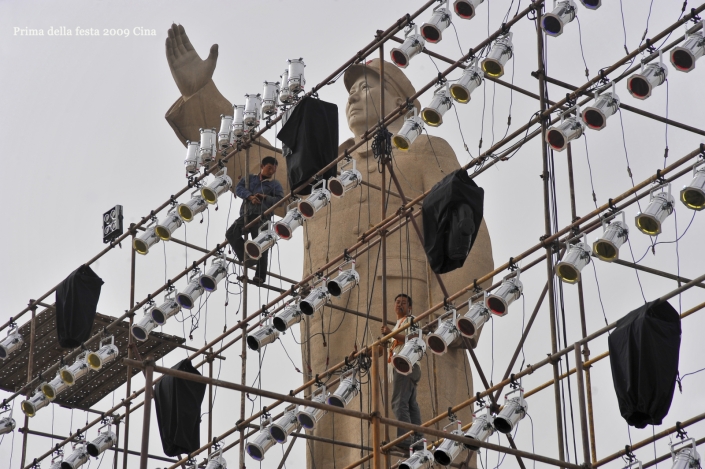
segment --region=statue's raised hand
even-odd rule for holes
[[[179,90],[184,98],[190,97],[208,83],[211,79],[216,66],[219,45],[215,44],[211,47],[209,55],[204,62],[193,47],[182,25],[171,24],[166,41],[166,54],[171,73]]]

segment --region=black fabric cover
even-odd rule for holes
[[[192,452],[201,447],[200,440],[201,405],[206,391],[206,384],[169,376],[165,376],[155,385],[154,396],[158,425],[164,453],[168,456],[175,456]],[[198,371],[193,367],[190,360],[186,359],[173,366],[172,369],[200,375]]]
[[[435,185],[423,202],[422,210],[423,220],[424,248],[433,271],[439,274],[449,272],[462,267],[477,236],[483,216],[484,190],[476,185],[474,181],[468,176],[467,172],[461,169],[449,174]]]
[[[647,425],[659,425],[667,414],[673,397],[678,371],[681,328],[679,313],[667,302],[657,303],[652,301],[631,312],[618,321],[616,328],[608,340],[613,380],[621,414],[628,424],[642,429]]]
[[[286,122],[277,136],[284,145],[283,152],[287,162],[287,174],[289,186],[292,191],[300,186],[319,171],[338,157],[338,109],[337,105],[319,100],[311,97],[306,97],[297,104]],[[334,167],[321,176],[326,179],[336,176],[336,168]],[[311,194],[311,186],[308,186],[298,194]]]
[[[59,345],[64,348],[74,348],[79,346],[90,337],[100,295],[101,287],[104,283],[89,266],[83,265],[68,276],[57,288],[55,293],[56,303],[56,326]]]

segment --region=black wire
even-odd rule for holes
[[[589,69],[585,59],[582,41],[582,37],[581,24],[578,16],[577,13],[575,17],[576,19],[578,24],[579,40],[581,55],[585,66],[585,71],[586,79],[589,80]]]
[[[673,241],[659,241],[649,246],[643,256],[639,259],[640,260],[633,262],[637,264],[641,262],[652,248],[660,244],[669,244],[676,243],[683,238],[692,224],[696,213],[697,212],[693,211],[693,215],[688,225],[682,234]],[[674,212],[675,215],[675,209]]]

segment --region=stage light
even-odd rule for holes
[[[497,79],[505,74],[505,65],[509,59],[513,57],[513,46],[512,41],[513,33],[509,32],[504,36],[498,38],[495,42],[487,57],[482,62],[482,70],[488,75]]]
[[[392,141],[396,148],[402,151],[408,151],[413,142],[423,133],[424,125],[423,119],[419,116],[416,108],[415,107],[410,112],[414,113],[410,117],[408,112],[400,131],[397,134],[393,136]]]
[[[165,241],[169,241],[177,229],[183,225],[183,221],[174,211],[170,211],[164,219],[160,222],[155,225],[154,230],[156,235],[161,239]]]
[[[360,382],[357,376],[357,369],[353,369],[341,375],[340,383],[333,395],[329,396],[327,400],[327,404],[339,407],[344,408],[360,393]]]
[[[138,254],[145,255],[149,252],[150,247],[159,242],[160,240],[159,236],[155,233],[155,226],[149,226],[141,235],[133,239],[133,248]]]
[[[233,135],[237,138],[241,138],[245,133],[245,126],[244,119],[245,105],[234,105],[233,108],[234,114],[232,127],[233,129]]]
[[[578,138],[584,134],[584,123],[576,117],[570,116],[572,117],[565,118],[565,113],[561,113],[560,125],[549,128],[545,136],[546,141],[554,151],[560,152],[565,150],[569,142]],[[580,115],[580,109],[576,105],[576,116]]]
[[[103,232],[103,243],[106,244],[110,243],[121,236],[123,233],[123,205],[117,205],[112,208],[103,214],[102,218],[103,222],[102,224]]]
[[[217,136],[215,129],[200,129],[200,136],[199,155],[202,165],[207,167],[214,159],[217,152],[216,146]]]
[[[18,331],[16,327],[9,329],[7,336],[0,342],[0,359],[4,360],[5,359],[22,345],[23,341],[21,334]]]
[[[11,432],[16,428],[16,424],[15,420],[10,417],[3,417],[5,418],[0,418],[0,435],[5,434]]]
[[[696,448],[696,441],[692,437],[679,442],[671,443],[670,448],[673,462],[672,469],[695,469],[701,467],[701,460]],[[690,447],[683,447],[676,452],[673,448],[684,443],[690,444]]]
[[[218,283],[227,277],[227,266],[225,258],[223,256],[222,258],[214,259],[212,263],[211,268],[206,271],[206,273],[199,277],[199,284],[205,291],[210,292],[216,291]]]
[[[305,65],[302,58],[297,59],[288,59],[288,87],[291,94],[296,95],[304,89],[306,83],[304,75],[304,71]]]
[[[407,335],[405,343],[401,351],[392,357],[392,364],[398,373],[405,375],[409,375],[412,371],[415,364],[419,362],[424,355],[426,350],[426,344],[422,338],[422,331],[419,327],[419,337],[409,339]]]
[[[168,294],[164,301],[161,305],[150,310],[150,314],[152,318],[157,325],[163,326],[167,321],[171,317],[178,313],[181,309],[179,304],[172,298],[168,298]]]
[[[471,99],[471,93],[482,84],[483,80],[482,72],[476,61],[474,63],[466,68],[458,81],[449,86],[450,96],[457,102],[464,104],[469,102]]]
[[[583,122],[591,129],[596,130],[600,130],[606,127],[606,123],[608,118],[616,113],[620,106],[620,99],[614,91],[614,82],[612,82],[612,92],[604,93],[598,97],[596,96],[594,103],[583,110],[582,115]]]
[[[61,469],[76,469],[88,462],[89,456],[84,443],[75,448],[72,454],[61,462]]]
[[[583,240],[573,245],[568,245],[564,255],[560,262],[556,264],[555,269],[556,276],[566,283],[573,284],[579,282],[581,277],[580,273],[582,269],[590,263],[591,259],[590,252],[592,251],[586,241],[586,235],[583,233]]]
[[[207,208],[207,204],[204,198],[200,195],[194,195],[188,202],[177,205],[177,212],[184,222],[191,222],[196,214],[203,212]]]
[[[253,128],[258,126],[260,121],[261,115],[262,99],[260,93],[256,94],[245,94],[246,102],[244,112],[244,123],[247,128]]]
[[[226,149],[234,143],[234,135],[232,131],[233,116],[220,115],[221,119],[220,129],[218,133],[218,145],[220,149]]]
[[[184,161],[185,166],[188,174],[193,174],[198,172],[201,165],[201,160],[199,154],[199,143],[195,142],[187,141],[187,149],[186,158]]]
[[[705,165],[705,160],[693,165],[693,178],[689,184],[683,187],[683,188],[680,192],[680,199],[684,205],[690,209],[698,211],[705,209]]]
[[[246,444],[246,450],[249,456],[256,461],[263,461],[265,458],[265,454],[276,442],[270,433],[269,428],[267,427],[261,427],[260,431],[256,436],[254,440],[250,441]]]
[[[474,419],[470,428],[464,435],[467,438],[483,442],[487,441],[490,436],[495,432],[495,428],[493,425],[493,418],[488,409],[488,413]],[[471,444],[465,444],[466,448],[472,451],[479,451],[481,447]]]
[[[435,461],[439,464],[445,466],[449,466],[464,449],[464,445],[457,441],[446,438],[433,453]],[[457,429],[452,431],[451,434],[459,436],[463,436],[463,432],[461,428],[461,421],[457,421],[450,424],[457,424]]]
[[[619,248],[628,240],[629,229],[625,221],[624,212],[618,212],[602,219],[603,234],[593,243],[592,251],[596,257],[604,261],[611,262],[619,258]],[[622,221],[613,220],[619,213],[622,217]]]
[[[516,300],[520,298],[523,291],[523,285],[520,279],[521,270],[518,269],[514,278],[505,277],[496,291],[488,295],[485,300],[486,305],[492,313],[500,317],[505,316],[508,312],[509,306]]]
[[[208,457],[207,463],[205,469],[227,469],[227,462],[222,456],[222,447],[214,452]]]
[[[72,386],[80,379],[89,373],[90,369],[85,357],[86,352],[82,353],[70,367],[63,367],[60,371],[60,378],[70,386]]]
[[[265,346],[275,341],[279,336],[279,331],[272,325],[266,324],[252,334],[248,335],[246,340],[249,348],[255,351],[260,351]]]
[[[360,185],[362,181],[362,175],[356,168],[356,161],[352,158],[352,169],[341,172],[339,176],[329,179],[327,184],[330,191],[333,196],[340,198],[344,196],[344,194]]]
[[[277,109],[277,102],[279,91],[279,82],[270,82],[264,81],[264,87],[262,97],[262,113],[268,116],[276,113]]]
[[[302,318],[302,313],[298,305],[299,304],[290,304],[274,316],[273,321],[273,325],[279,332],[284,332],[295,324],[301,322]]]
[[[421,115],[424,122],[433,127],[439,127],[443,122],[442,116],[452,107],[452,102],[447,82],[446,84],[440,87],[435,91],[431,103],[421,111]]]
[[[297,412],[297,419],[300,425],[306,430],[313,430],[318,422],[327,412],[327,410],[309,406]],[[329,395],[325,386],[322,386],[312,393],[311,402],[324,403]]]
[[[140,321],[132,325],[131,330],[132,336],[139,341],[146,341],[151,331],[155,329],[158,324],[154,320],[150,312],[146,312]]]
[[[201,286],[198,278],[195,274],[189,282],[186,287],[182,292],[177,292],[176,296],[176,300],[182,308],[191,310],[195,305],[195,301],[203,294],[204,290]]]
[[[428,335],[426,339],[427,344],[431,352],[437,355],[441,355],[445,354],[452,343],[460,337],[460,331],[456,325],[457,317],[457,312],[455,308],[451,308],[452,312],[451,317],[445,320],[438,319],[438,327],[433,333]]]
[[[313,218],[316,212],[330,203],[331,197],[331,193],[326,187],[327,180],[323,179],[313,186],[313,190],[307,199],[303,200],[298,203],[298,209],[302,216],[308,219]],[[322,187],[315,189],[319,184]]]
[[[705,25],[701,20],[700,24],[702,29],[690,36],[686,31],[683,44],[673,49],[670,55],[670,60],[675,69],[682,72],[691,72],[695,67],[695,62],[705,54]]]
[[[310,316],[325,305],[330,298],[330,293],[324,284],[312,290],[307,297],[302,300],[299,304],[299,308],[301,309],[302,313]]]
[[[662,223],[674,210],[675,201],[671,194],[671,185],[670,184],[660,185],[650,191],[650,201],[647,207],[643,212],[639,212],[635,218],[637,228],[645,234],[652,236],[660,234],[662,230]],[[665,187],[668,187],[668,192],[661,192],[655,195],[654,192]]]
[[[339,273],[337,277],[327,282],[327,288],[332,296],[339,297],[359,284],[359,273],[356,272],[355,267],[355,263],[353,260],[351,269],[343,270],[339,269]]]
[[[48,383],[42,383],[41,388],[42,393],[46,396],[49,401],[53,401],[57,396],[68,388],[68,384],[62,380],[59,374]]]
[[[91,442],[86,446],[86,450],[90,456],[96,457],[112,446],[116,445],[117,441],[117,435],[108,429],[107,431],[99,433],[98,437]]]
[[[269,427],[270,433],[276,442],[282,444],[286,442],[289,435],[295,431],[298,427],[298,421],[296,415],[296,407],[288,407],[287,412]]]
[[[433,453],[426,449],[426,440],[423,439],[418,442],[423,444],[421,449],[413,452],[408,459],[400,462],[398,468],[401,469],[431,469],[435,460]]]
[[[279,92],[279,101],[284,105],[290,104],[294,97],[289,88],[288,81],[289,74],[286,68],[283,73],[280,77],[281,81],[281,88]]]
[[[257,260],[259,260],[263,254],[275,244],[278,238],[274,229],[271,221],[266,221],[259,229],[258,235],[255,239],[246,241],[244,248],[250,258]]]
[[[411,28],[407,28],[403,44],[399,47],[392,48],[390,52],[390,56],[393,63],[400,68],[406,68],[412,58],[419,54],[423,49],[425,44],[425,40],[422,35],[418,34],[418,27],[414,26],[413,33]]]
[[[481,301],[473,304],[471,298],[468,302],[468,312],[463,316],[458,318],[456,324],[461,335],[469,338],[475,335],[478,330],[489,320],[491,314],[485,303],[487,295],[486,291],[484,294],[485,298]]]
[[[644,100],[651,96],[654,87],[656,87],[664,83],[668,74],[668,69],[662,62],[662,52],[659,50],[659,63],[652,63],[645,67],[643,63],[641,65],[641,71],[632,75],[628,78],[627,85],[629,93],[636,99]]]
[[[595,10],[598,9],[601,5],[601,0],[580,0],[581,4],[586,8],[591,10]]]
[[[103,345],[103,340],[100,341],[100,345],[98,350],[94,352],[89,352],[86,357],[86,361],[91,369],[96,370],[100,370],[105,365],[111,362],[119,355],[119,351],[116,345],[114,345],[114,336],[109,336],[110,343]]]
[[[558,2],[551,13],[546,13],[541,19],[541,27],[548,36],[556,37],[562,34],[564,26],[573,21],[576,16],[577,7],[573,0],[563,0]]]
[[[274,230],[279,237],[284,240],[289,240],[293,236],[293,232],[299,227],[303,225],[304,219],[298,208],[294,208],[287,211],[286,216],[274,224]]]
[[[505,396],[505,403],[502,410],[500,412],[495,418],[493,423],[496,430],[504,434],[508,434],[512,432],[519,421],[523,419],[528,411],[528,404],[523,396],[523,390],[519,389],[519,396],[509,399]]]
[[[38,411],[49,404],[49,399],[40,391],[34,394],[32,398],[26,400],[21,403],[21,408],[24,414],[31,418],[35,416]]]
[[[469,20],[473,18],[476,13],[476,8],[485,0],[455,0],[453,6],[455,13],[462,19]]]
[[[217,173],[215,179],[209,184],[201,189],[201,194],[206,203],[211,204],[216,204],[219,197],[231,189],[232,185],[232,179],[227,174],[226,168],[224,168]]]
[[[442,39],[442,32],[450,26],[452,18],[448,6],[448,1],[446,0],[434,8],[431,18],[421,26],[421,34],[426,41],[434,44],[440,42]]]

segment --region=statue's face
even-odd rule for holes
[[[370,73],[361,75],[350,88],[349,95],[346,107],[346,114],[350,130],[357,136],[363,135],[367,130],[375,125],[379,122],[380,118],[379,114],[380,106],[381,84],[378,75],[371,71]],[[385,100],[384,111],[386,115],[393,109],[399,106],[403,101],[388,85],[385,89]]]

